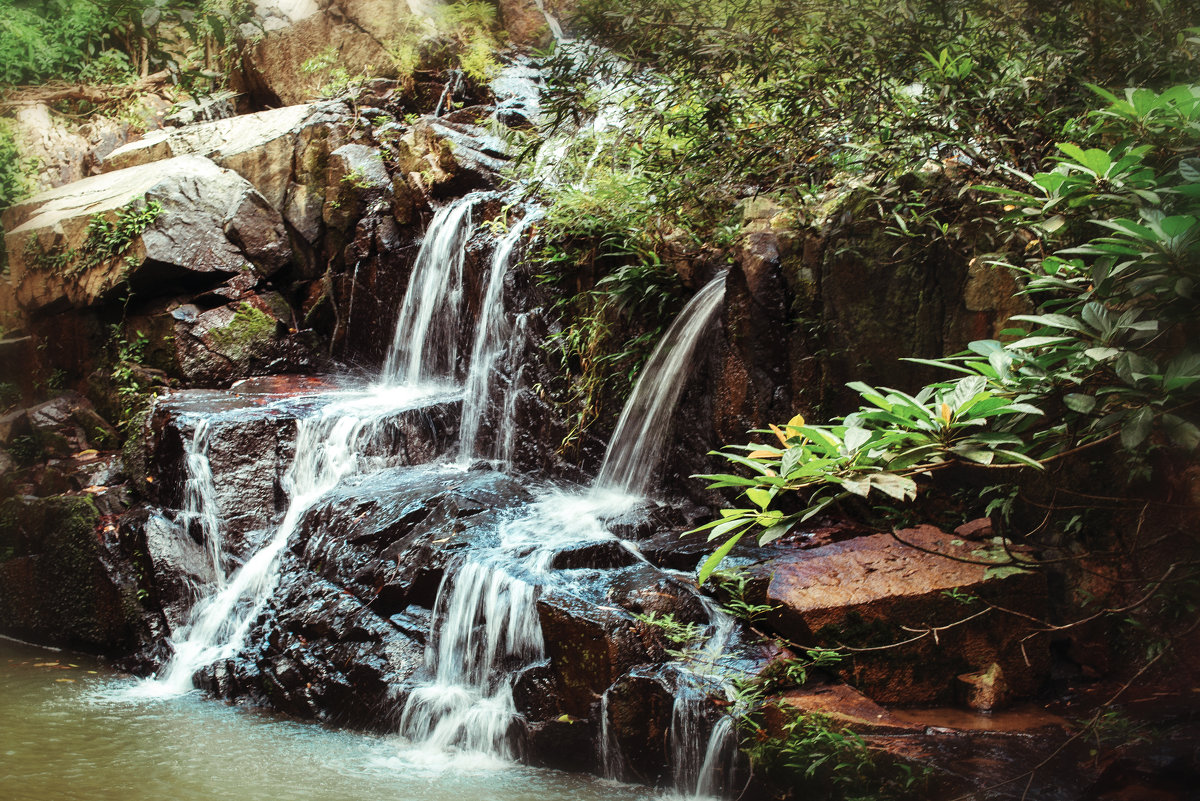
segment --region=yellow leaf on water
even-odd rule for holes
[[[94,449],[86,449],[75,454],[75,458],[85,460],[95,458],[98,454],[98,450]]]
[[[56,679],[56,682],[74,683],[75,681],[74,679],[64,678],[60,678]]]

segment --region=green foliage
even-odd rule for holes
[[[98,54],[94,59],[85,64],[79,73],[79,78],[82,82],[98,84],[124,84],[133,82],[136,78],[136,72],[128,54],[116,49],[107,49]]]
[[[483,84],[491,80],[501,67],[495,56],[500,47],[496,9],[487,2],[459,1],[433,6],[434,31],[415,21],[388,43],[387,49],[401,80],[411,86],[414,73],[421,69],[460,70],[474,83]]]
[[[734,197],[778,189],[801,198],[823,191],[827,182],[850,176],[874,184],[935,159],[991,180],[1007,180],[1005,169],[1012,166],[1032,172],[1089,102],[1084,84],[1163,86],[1188,78],[1195,69],[1195,42],[1183,30],[1196,22],[1192,3],[1097,1],[1059,4],[972,2],[968,0],[869,0],[852,4],[825,0],[584,0],[576,24],[609,49],[562,48],[553,60],[548,106],[559,125],[582,119],[611,101],[595,87],[618,82],[630,87],[621,103],[622,123],[614,151],[652,180],[656,205],[665,214],[712,215]]]
[[[0,209],[6,208],[24,197],[28,191],[28,175],[31,165],[22,162],[10,124],[5,120],[0,120]]]
[[[725,610],[736,617],[754,625],[765,615],[774,609],[774,605],[753,603],[747,599],[749,576],[742,572],[723,570],[713,574],[714,581],[723,599],[722,605]]]
[[[341,63],[339,51],[331,45],[319,54],[305,61],[301,66],[301,72],[307,75],[315,76],[317,81],[314,91],[321,97],[334,97],[349,91],[357,90],[370,76],[363,72],[351,75]]]
[[[193,89],[202,88],[221,76],[214,68],[230,66],[235,40],[229,33],[248,20],[253,7],[244,2],[217,0],[92,0],[83,3],[66,0],[0,0],[0,84],[29,84],[58,79],[106,84],[128,84],[139,72],[172,68],[181,84]],[[179,53],[189,38],[193,48]]]
[[[131,201],[119,210],[113,220],[103,214],[94,215],[89,221],[87,228],[87,236],[80,250],[79,269],[87,269],[120,257],[129,249],[134,240],[156,221],[163,209],[157,201]]]
[[[456,55],[459,68],[471,79],[481,84],[493,78],[500,68],[499,62],[495,59],[495,52],[500,48],[496,34],[497,26],[497,15],[495,7],[485,2],[463,2],[459,1],[435,7],[436,22],[438,29],[451,40],[451,47]]]
[[[225,357],[235,361],[240,361],[249,357],[262,347],[263,343],[268,342],[274,338],[277,320],[249,303],[242,302],[235,311],[233,317],[226,326],[212,329],[211,334],[214,344]]]
[[[1195,291],[1200,275],[1200,162],[1190,156],[1200,144],[1200,87],[1179,86],[1160,93],[1133,89],[1123,99],[1100,89],[1108,104],[1079,125],[1104,147],[1087,148],[1063,142],[1053,168],[1028,178],[1029,190],[995,188],[1012,213],[1008,225],[1027,222],[1041,238],[1029,262],[1012,266],[1026,277],[1025,292],[1038,301],[1038,313],[1011,318],[1030,327],[1010,330],[1010,341],[972,341],[966,354],[925,362],[959,371],[961,378],[929,385],[915,395],[850,383],[867,404],[831,426],[809,426],[799,417],[775,432],[780,445],[751,444],[722,455],[751,471],[751,475],[711,474],[712,487],[742,487],[748,506],[722,510],[722,517],[696,530],[711,530],[710,538],[728,537],[699,571],[702,582],[743,535],[752,530],[763,545],[836,502],[853,495],[868,499],[880,495],[907,502],[917,497],[918,480],[955,461],[990,468],[1035,467],[1117,437],[1128,451],[1146,447],[1157,429],[1163,442],[1194,453],[1200,445],[1200,430],[1195,421],[1193,385],[1200,380]],[[772,506],[781,493],[800,495],[799,509],[788,514]],[[1012,493],[994,488],[989,512],[1011,503]],[[1010,564],[992,568],[994,575],[1021,568]]]
[[[924,797],[928,774],[914,772],[872,752],[861,738],[847,727],[824,715],[801,711],[777,699],[781,692],[807,684],[813,671],[836,671],[843,657],[839,652],[826,649],[808,649],[801,658],[772,663],[761,675],[738,682],[735,687],[733,711],[741,733],[742,744],[756,771],[773,783],[793,788],[798,797],[861,799],[895,799]]]
[[[108,345],[111,361],[110,378],[115,389],[119,416],[117,426],[126,437],[134,433],[154,394],[150,387],[144,386],[139,376],[149,339],[139,331],[135,332],[132,339],[125,337],[120,325],[112,325]]]

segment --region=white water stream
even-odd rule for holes
[[[652,485],[673,412],[697,352],[722,300],[723,276],[707,284],[684,309],[650,357],[620,419],[597,480],[589,491],[544,491],[536,502],[500,526],[498,546],[488,552],[475,552],[445,576],[436,601],[427,654],[430,681],[411,692],[400,714],[400,733],[425,751],[478,753],[513,758],[512,728],[518,717],[512,692],[514,670],[545,658],[536,600],[541,587],[556,580],[549,566],[555,554],[567,546],[598,539],[616,540],[604,522],[638,504]],[[208,421],[199,421],[189,448],[185,519],[198,521],[218,577],[208,594],[194,605],[188,624],[173,636],[174,655],[155,680],[141,685],[143,695],[175,695],[190,691],[196,671],[238,653],[278,582],[280,556],[307,511],[343,479],[367,467],[365,453],[392,416],[453,388],[458,365],[458,341],[465,306],[464,269],[466,246],[474,228],[474,209],[485,195],[477,193],[455,200],[435,213],[416,259],[380,380],[369,392],[333,393],[316,412],[297,421],[294,459],[283,479],[288,508],[265,545],[228,578],[221,572],[220,523],[215,511],[213,478],[207,460]],[[507,322],[502,288],[515,246],[539,212],[530,212],[497,243],[481,303],[468,373],[458,458],[464,464],[477,454],[477,441],[497,363],[524,326]],[[688,792],[715,785],[720,760],[730,729],[718,726],[705,744],[700,724],[701,712],[690,697],[678,701],[671,732],[677,787]],[[510,460],[515,436],[513,421],[519,367],[513,370],[490,453]],[[732,621],[714,609],[711,647],[723,647]]]
[[[211,426],[208,418],[201,418],[195,425],[192,438],[185,443],[185,457],[186,477],[184,493],[184,507],[177,517],[185,531],[197,527],[212,566],[214,581],[218,587],[225,584],[224,562],[221,521],[215,497],[216,491],[208,455]]]
[[[495,247],[492,255],[488,281],[480,307],[470,364],[463,401],[458,458],[460,464],[468,464],[473,457],[479,455],[476,440],[488,406],[491,384],[497,361],[507,348],[512,327],[504,314],[504,284],[514,251],[522,235],[542,214],[541,209],[533,209],[508,230]]]
[[[651,486],[670,427],[671,418],[692,366],[696,352],[720,307],[724,294],[724,272],[703,287],[689,302],[669,328],[647,361],[623,410],[609,444],[595,485],[598,489],[639,497],[643,497]]]
[[[473,229],[473,208],[482,198],[482,194],[474,193],[455,200],[438,211],[429,226],[414,264],[400,312],[391,347],[382,371],[381,382],[386,385],[415,386],[435,381],[453,382],[457,360],[457,342],[461,327],[464,296],[463,273],[467,242]]]

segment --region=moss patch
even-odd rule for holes
[[[244,362],[275,339],[276,320],[266,313],[243,301],[235,312],[233,318],[226,326],[212,329],[210,333],[213,349],[234,362]]]

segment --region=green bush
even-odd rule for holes
[[[1118,442],[1126,451],[1125,479],[1141,474],[1134,468],[1148,448],[1174,448],[1193,456],[1200,447],[1194,389],[1200,382],[1200,329],[1195,314],[1200,271],[1200,160],[1193,156],[1200,144],[1200,86],[1182,85],[1162,91],[1130,89],[1121,96],[1093,87],[1109,104],[1078,122],[1085,144],[1061,143],[1053,168],[1027,177],[1027,189],[994,188],[1010,213],[1005,225],[1028,228],[1030,258],[1012,267],[1026,276],[1025,292],[1038,302],[1037,314],[1014,316],[1005,340],[972,341],[966,354],[925,362],[957,371],[963,378],[929,385],[915,395],[851,383],[866,404],[830,426],[813,426],[798,418],[773,431],[778,445],[750,444],[725,457],[751,470],[751,475],[712,474],[713,487],[742,487],[748,506],[722,511],[722,518],[702,527],[726,539],[701,570],[702,581],[741,537],[752,531],[763,545],[829,506],[849,498],[913,500],[920,481],[935,481],[937,471],[957,463],[992,468],[1041,467],[1068,457],[1084,458],[1096,446]],[[799,508],[785,513],[778,506],[796,495]]]

